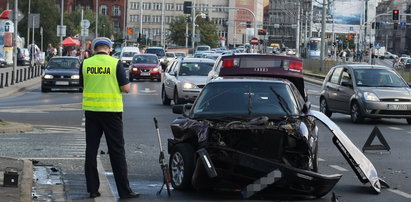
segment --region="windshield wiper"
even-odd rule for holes
[[[274,90],[273,87],[270,87],[271,91],[276,95],[280,105],[284,111],[285,113],[286,111],[287,115],[288,117],[291,113],[291,109],[290,109],[288,104],[283,97]]]

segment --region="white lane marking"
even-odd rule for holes
[[[107,177],[105,174],[106,173],[103,166],[100,158],[97,158],[97,168],[99,173],[100,183],[100,187],[101,197],[96,198],[95,201],[101,201],[99,202],[106,201],[116,201],[115,195]]]
[[[348,171],[348,170],[340,166],[336,165],[328,165],[331,167],[337,170],[345,172]]]
[[[389,191],[396,194],[406,198],[411,199],[411,194],[406,193],[402,191],[393,189],[388,189],[388,191]]]
[[[394,127],[388,127],[389,129],[396,130],[404,130],[402,128]]]
[[[147,93],[151,93],[156,92],[156,90],[152,90],[149,88],[145,88],[144,90],[140,90],[140,92]]]
[[[68,158],[64,157],[54,157],[56,158],[50,157],[24,157],[26,158],[20,158],[23,159],[31,160],[29,159],[36,160],[85,160],[85,157],[66,157]]]
[[[325,159],[319,158],[318,157],[318,161],[323,162],[325,162]]]

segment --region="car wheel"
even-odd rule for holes
[[[411,118],[408,118],[406,119],[408,124],[411,124]]]
[[[179,98],[178,92],[177,88],[175,88],[173,97],[173,101],[175,105],[178,104],[183,104],[182,100]]]
[[[170,154],[169,166],[171,178],[171,183],[174,188],[178,190],[186,190],[192,187],[191,183],[192,177],[194,170],[194,150],[192,146],[186,143],[182,143],[175,145]]]
[[[328,109],[328,106],[326,101],[325,98],[321,98],[320,103],[320,111],[328,117],[331,117],[332,116],[332,112]]]
[[[172,100],[168,98],[165,91],[164,87],[162,87],[162,91],[161,96],[163,105],[170,105],[171,101]]]
[[[364,118],[362,114],[361,115],[361,110],[359,104],[357,102],[353,102],[351,106],[351,121],[354,123],[359,123],[363,122]]]

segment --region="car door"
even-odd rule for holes
[[[353,94],[354,94],[352,74],[349,69],[345,68],[343,68],[340,79],[338,85],[335,100],[336,104],[335,104],[338,111],[345,113],[349,113],[350,109],[350,100]]]
[[[168,72],[166,72],[165,82],[164,80],[165,88],[165,90],[168,96],[171,97],[173,95],[174,91],[175,82],[176,78],[176,73],[175,69],[179,62],[178,61],[174,61],[172,65],[171,64],[170,68]]]
[[[328,108],[332,111],[336,111],[338,109],[336,106],[338,102],[338,99],[337,99],[339,92],[339,82],[343,67],[339,67],[335,68],[328,82],[326,83],[325,88],[325,96],[327,103]]]

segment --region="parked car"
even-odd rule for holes
[[[154,54],[135,54],[133,58],[130,66],[129,73],[129,80],[132,81],[135,79],[149,79],[153,80],[156,79],[157,81],[161,81],[161,71],[160,73],[161,68],[157,56]]]
[[[179,58],[174,60],[172,64],[168,66],[164,73],[164,77],[162,83],[162,91],[161,95],[162,99],[162,103],[165,105],[169,105],[172,99],[175,104],[179,104],[189,102],[193,102],[196,98],[204,86],[206,82],[208,73],[214,65],[214,60],[202,58]]]
[[[171,176],[171,183],[174,188],[180,190],[229,190],[240,192],[244,198],[249,198],[262,191],[283,196],[308,196],[321,197],[328,193],[341,178],[341,174],[327,175],[318,173],[318,129],[315,119],[321,120],[333,133],[336,145],[353,168],[363,183],[369,182],[377,193],[381,189],[380,180],[374,167],[367,158],[332,121],[320,112],[310,111],[310,102],[305,102],[298,89],[288,80],[276,78],[223,77],[212,81],[205,86],[194,104],[178,105],[173,106],[173,112],[185,116],[175,119],[171,125],[173,137],[168,140],[168,151],[170,155],[169,168]]]
[[[17,64],[20,66],[30,65],[30,57],[29,50],[26,48],[17,48]]]
[[[129,67],[134,55],[136,54],[140,54],[140,51],[138,47],[123,47],[122,49],[119,57],[122,62],[124,68],[128,68]]]
[[[384,54],[383,58],[386,59],[394,59],[398,58],[398,56],[387,51],[384,53]]]
[[[69,90],[82,91],[82,88],[80,84],[79,67],[80,69],[80,61],[77,57],[67,56],[56,56],[51,58],[47,64],[43,73],[41,81],[41,92],[48,92],[54,90]]]
[[[7,64],[6,60],[2,57],[0,57],[0,67],[5,67]]]
[[[352,123],[360,123],[366,118],[405,118],[410,125],[411,123],[411,89],[402,77],[394,70],[388,67],[382,66],[358,65],[342,65],[331,68],[326,77],[322,86],[320,98],[320,111],[329,117],[334,113],[350,114]]]

